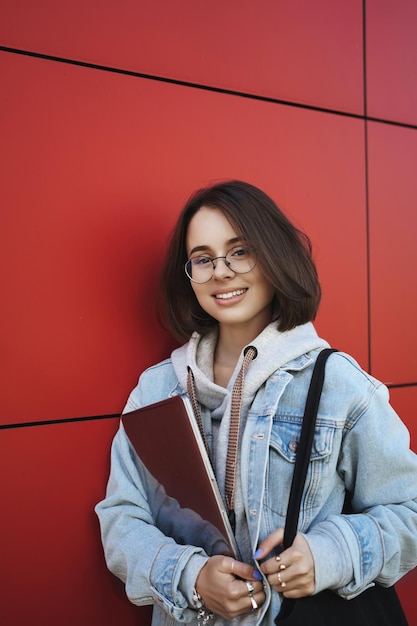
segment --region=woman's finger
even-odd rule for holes
[[[282,546],[284,535],[284,528],[279,528],[274,531],[259,544],[258,548],[253,556],[256,560],[260,560],[264,559],[267,555],[276,550],[276,548]]]

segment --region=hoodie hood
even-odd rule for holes
[[[292,362],[299,357],[313,350],[329,347],[328,343],[319,337],[312,323],[308,323],[297,327],[289,331],[281,332],[276,328],[276,321],[266,327],[242,352],[232,376],[227,389],[216,385],[213,381],[213,356],[217,339],[217,331],[215,330],[204,336],[194,332],[188,343],[173,351],[171,356],[174,370],[183,389],[188,388],[186,383],[188,367],[192,370],[194,376],[198,398],[201,403],[212,410],[217,407],[232,388],[237,375],[241,367],[245,350],[249,345],[255,347],[257,351],[257,356],[249,366],[245,380],[243,395],[243,401],[246,405],[248,398],[253,398],[257,391],[277,369],[296,369],[296,365]]]

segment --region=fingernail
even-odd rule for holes
[[[254,553],[253,558],[255,559],[259,559],[261,557],[262,553],[263,553],[261,549],[259,549]]]
[[[262,574],[257,570],[254,570],[253,575],[255,579],[260,581],[263,580]]]

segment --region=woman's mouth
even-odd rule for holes
[[[227,300],[237,296],[239,296],[243,294],[247,291],[247,287],[243,289],[234,290],[232,291],[223,293],[215,294],[214,298],[218,299]]]

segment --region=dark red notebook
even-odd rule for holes
[[[162,484],[167,494],[177,500],[181,508],[179,511],[167,509],[165,516],[161,515],[162,530],[180,543],[202,546],[209,553],[208,543],[215,543],[217,547],[214,553],[225,552],[221,547],[222,542],[229,547],[228,552],[237,555],[235,539],[230,525],[226,508],[221,497],[211,464],[193,414],[191,404],[187,396],[176,396],[122,415],[122,422],[128,437],[137,454],[150,473]],[[221,541],[215,540],[221,533]]]

